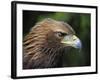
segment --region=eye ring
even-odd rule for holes
[[[63,37],[69,34],[62,32],[58,32],[56,33],[58,37]]]
[[[62,37],[63,36],[61,32],[59,32],[57,33],[59,37]]]

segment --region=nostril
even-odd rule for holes
[[[76,39],[73,39],[74,42]]]

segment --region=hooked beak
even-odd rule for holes
[[[70,36],[66,36],[62,39],[61,44],[62,42],[65,46],[69,46],[80,49],[82,48],[82,44],[80,40],[77,36],[73,35],[68,35]]]

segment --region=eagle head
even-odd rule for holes
[[[63,53],[61,52],[64,48],[68,48],[69,46],[79,49],[81,49],[82,45],[80,40],[75,34],[75,32],[70,25],[62,21],[58,21],[50,18],[47,18],[39,22],[33,27],[32,28],[29,33],[25,36],[23,45],[24,47],[23,46],[24,50],[23,48],[24,56],[23,60],[24,62],[24,66],[22,66],[26,69],[27,67],[28,69],[31,68],[42,68],[57,67],[62,64],[59,63],[59,62],[61,59]]]

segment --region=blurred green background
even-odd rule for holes
[[[91,64],[91,56],[90,58],[91,54],[90,50],[91,44],[90,46],[91,42],[90,38],[91,34],[90,35],[91,31],[90,22],[91,15],[86,13],[77,13],[61,12],[53,12],[37,11],[25,11],[24,9],[23,14],[23,37],[28,33],[31,28],[32,27],[37,23],[35,22],[41,21],[43,19],[47,18],[51,18],[57,20],[63,21],[66,22],[72,26],[75,31],[77,36],[79,37],[82,42],[82,49],[80,51],[73,48],[70,48],[72,49],[67,51],[68,54],[66,54],[66,50],[63,52],[65,53],[63,59],[63,66],[66,67],[66,66],[68,67],[83,66],[90,66]]]

